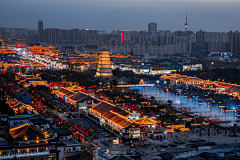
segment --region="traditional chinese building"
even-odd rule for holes
[[[109,53],[110,52],[106,50],[105,47],[104,48],[100,53],[101,53],[99,57],[98,66],[96,74],[96,77],[111,77],[112,75],[111,63]]]

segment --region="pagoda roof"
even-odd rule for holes
[[[106,50],[105,45],[104,48],[100,51],[109,51],[107,50]]]
[[[13,128],[10,129],[9,132],[14,140],[31,140],[46,139],[50,137],[51,136],[47,134],[47,133],[36,128],[32,125],[29,123],[25,123],[27,124],[24,124],[20,126]]]
[[[139,125],[153,125],[157,124],[157,121],[151,119],[146,117],[143,118],[135,120],[132,121]]]
[[[67,87],[68,90],[73,91],[78,91],[85,90],[81,87],[76,85],[74,85],[70,87]]]

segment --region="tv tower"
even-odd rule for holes
[[[187,18],[187,12],[186,15],[186,22],[184,26],[185,28],[185,32],[186,32],[188,27]]]

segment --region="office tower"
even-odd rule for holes
[[[131,41],[131,30],[121,30],[120,39],[121,44],[123,44],[129,41]]]
[[[60,39],[59,36],[59,29],[55,28],[46,28],[45,31],[45,42],[48,43],[54,44],[58,44]]]
[[[196,42],[206,42],[206,31],[199,30],[201,31],[197,31],[196,34]]]
[[[149,23],[148,26],[148,34],[149,36],[153,36],[156,37],[157,35],[157,23]]]
[[[39,42],[43,42],[43,21],[40,21],[39,19],[38,24],[38,40]]]

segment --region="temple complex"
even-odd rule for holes
[[[101,53],[99,57],[98,66],[96,74],[96,77],[111,77],[112,75],[111,63],[109,53],[110,52],[106,50],[105,47],[104,48],[100,53]]]

